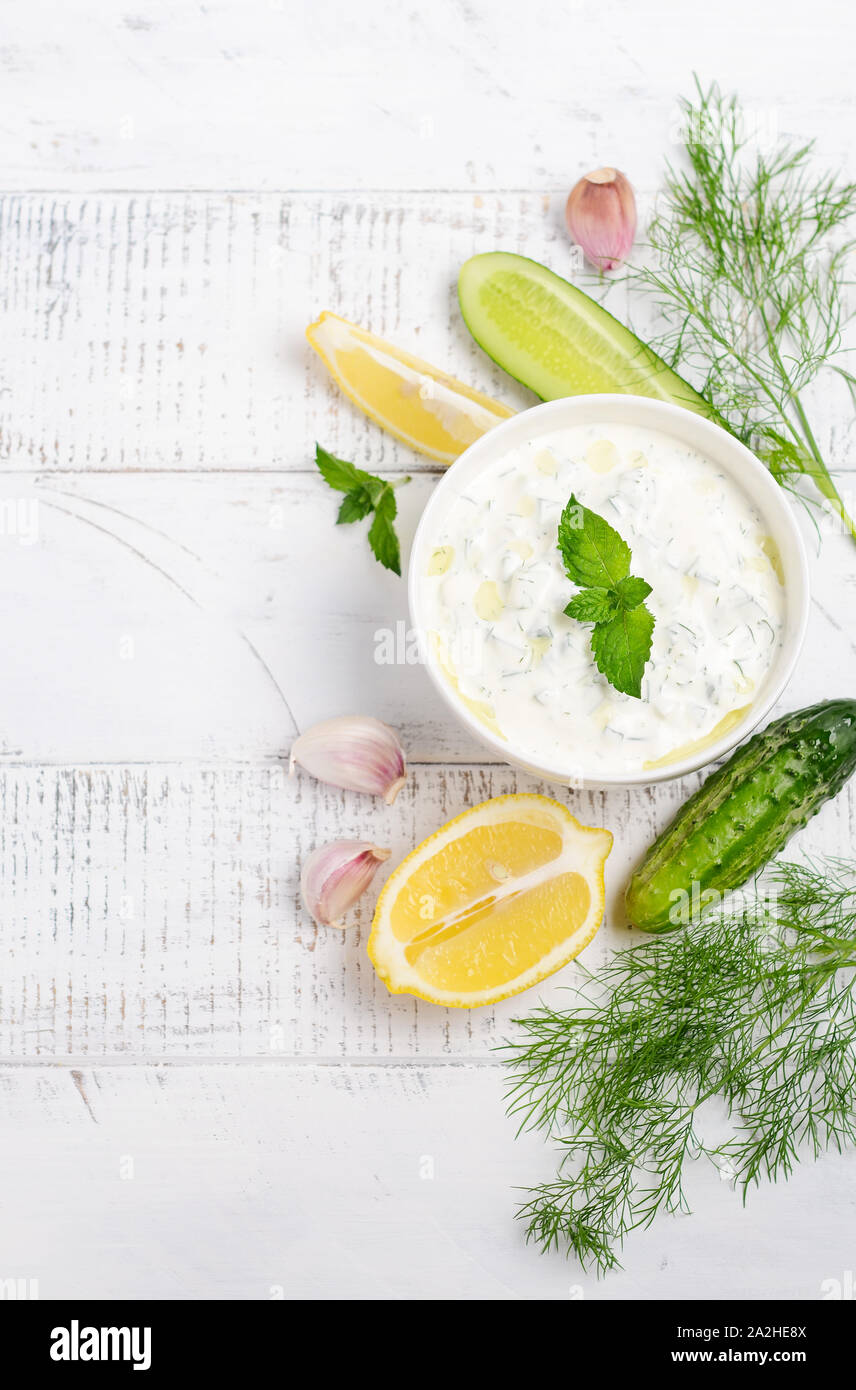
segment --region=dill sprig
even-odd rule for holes
[[[527,1225],[527,1237],[546,1249],[562,1247],[602,1273],[616,1265],[625,1237],[663,1212],[688,1211],[683,1177],[689,1159],[707,1158],[744,1194],[762,1179],[787,1177],[800,1156],[856,1143],[856,861],[778,864],[763,895],[707,915],[681,932],[618,951],[598,973],[586,972],[568,1008],[541,1007],[519,1022],[523,1036],[503,1048],[510,1071],[509,1112],[520,1118],[520,1129],[537,1128],[551,1136],[560,1150],[557,1178],[530,1190],[517,1213]],[[722,1105],[728,1117],[724,1139],[705,1132],[723,1124]]]
[[[654,296],[666,328],[651,344],[674,368],[691,377],[723,425],[759,454],[781,485],[799,493],[800,480],[809,477],[855,540],[856,529],[822,456],[801,398],[824,366],[837,371],[856,401],[856,377],[835,359],[842,350],[842,332],[851,315],[845,307],[846,267],[854,242],[841,234],[856,209],[856,185],[811,171],[813,145],[780,141],[771,152],[752,148],[752,131],[735,97],[725,98],[715,84],[705,91],[696,78],[697,99],[682,101],[687,169],[667,166],[666,184],[648,233],[657,264],[633,269],[631,281]]]

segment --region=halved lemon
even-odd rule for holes
[[[484,433],[514,413],[510,408],[471,388],[419,358],[401,350],[347,320],[326,311],[306,329],[307,338],[348,398],[376,423],[418,451],[448,464]]]
[[[368,952],[377,973],[392,993],[410,993],[440,1005],[467,1008],[493,1003],[532,986],[570,961],[591,941],[601,923],[604,909],[604,865],[613,843],[611,832],[581,825],[562,804],[541,795],[523,794],[493,798],[459,815],[418,846],[397,868],[383,888],[374,916]]]

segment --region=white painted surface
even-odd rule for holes
[[[575,1300],[678,1297],[819,1299],[825,1282],[852,1270],[853,1164],[843,1157],[799,1169],[786,1194],[768,1189],[752,1194],[746,1210],[713,1168],[693,1171],[687,1188],[693,1215],[662,1222],[634,1239],[623,1270],[598,1283],[562,1256],[541,1257],[509,1218],[520,1182],[550,1176],[551,1155],[532,1135],[517,1142],[503,1111],[500,1079],[495,1066],[398,1064],[344,1067],[217,1064],[206,1067],[96,1066],[0,1068],[0,1184],[17,1195],[3,1213],[3,1259],[21,1279],[37,1279],[40,1297],[224,1298]],[[21,1197],[22,1173],[43,1202],[39,1213]]]
[[[445,719],[419,669],[378,666],[374,633],[405,618],[403,586],[369,561],[361,533],[333,531],[334,501],[310,469],[314,439],[374,470],[419,473],[400,495],[405,545],[432,484],[432,467],[384,437],[339,397],[303,344],[303,326],[325,306],[351,316],[519,406],[528,395],[491,368],[461,326],[453,299],[456,267],[471,252],[500,246],[568,266],[560,212],[569,182],[590,165],[616,161],[650,194],[674,129],[675,97],[694,67],[740,85],[747,103],[769,127],[817,135],[829,164],[850,160],[852,18],[838,6],[725,5],[691,15],[677,1],[530,6],[442,3],[417,12],[389,3],[150,4],[135,12],[93,0],[32,4],[5,13],[0,58],[7,112],[0,147],[0,400],[4,671],[0,702],[0,1278],[37,1278],[42,1296],[238,1297],[527,1298],[716,1296],[812,1298],[854,1263],[853,1157],[808,1164],[787,1187],[753,1195],[748,1213],[712,1174],[693,1174],[693,1218],[660,1222],[625,1251],[626,1273],[597,1284],[559,1256],[540,1257],[522,1244],[511,1190],[550,1171],[551,1155],[535,1138],[515,1142],[502,1110],[500,1071],[491,1050],[529,999],[468,1015],[385,997],[364,956],[370,901],[347,936],[317,931],[299,910],[295,880],[301,853],[321,839],[371,830],[400,857],[419,837],[478,798],[535,784],[494,765]],[[415,767],[393,810],[284,774],[293,729],[351,706],[400,725]],[[833,536],[813,558],[814,606],[806,652],[784,707],[856,689],[856,564],[851,546]],[[645,792],[571,797],[580,816],[615,830],[609,919],[587,959],[594,964],[622,935],[617,903],[627,868],[693,783]],[[811,825],[803,844],[844,854],[855,844],[852,788]],[[849,416],[840,398],[821,398],[818,430],[839,468],[851,466]]]
[[[389,0],[368,0],[356,7],[339,0],[210,0],[151,0],[136,7],[103,0],[33,0],[3,15],[4,145],[0,174],[6,187],[86,188],[514,188],[564,188],[571,174],[602,164],[606,152],[644,184],[658,175],[661,149],[675,127],[676,98],[696,71],[744,89],[746,102],[801,136],[823,134],[833,161],[847,156],[852,93],[850,18],[838,0],[747,4],[740,0],[688,7],[684,0],[533,0],[523,9],[507,0],[439,0],[418,9]]]

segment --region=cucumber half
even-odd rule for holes
[[[544,400],[589,393],[625,393],[651,397],[680,405],[709,418],[716,418],[713,408],[651,349],[593,299],[539,263],[514,253],[490,252],[471,257],[461,268],[458,284],[459,300],[464,321],[477,342],[498,365]]]

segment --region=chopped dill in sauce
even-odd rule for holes
[[[783,638],[785,597],[763,517],[737,483],[695,450],[658,431],[615,425],[566,428],[528,441],[476,476],[449,510],[434,544],[454,557],[446,569],[423,576],[430,628],[438,634],[462,696],[487,703],[498,726],[521,756],[574,773],[581,767],[610,775],[637,770],[707,736],[722,720],[757,697]],[[562,612],[572,594],[556,545],[559,516],[571,492],[590,510],[620,518],[620,533],[632,550],[632,573],[643,574],[654,589],[647,601],[657,621],[641,701],[619,694],[599,673],[590,654],[590,629]],[[609,454],[610,468],[604,473],[587,461]]]

